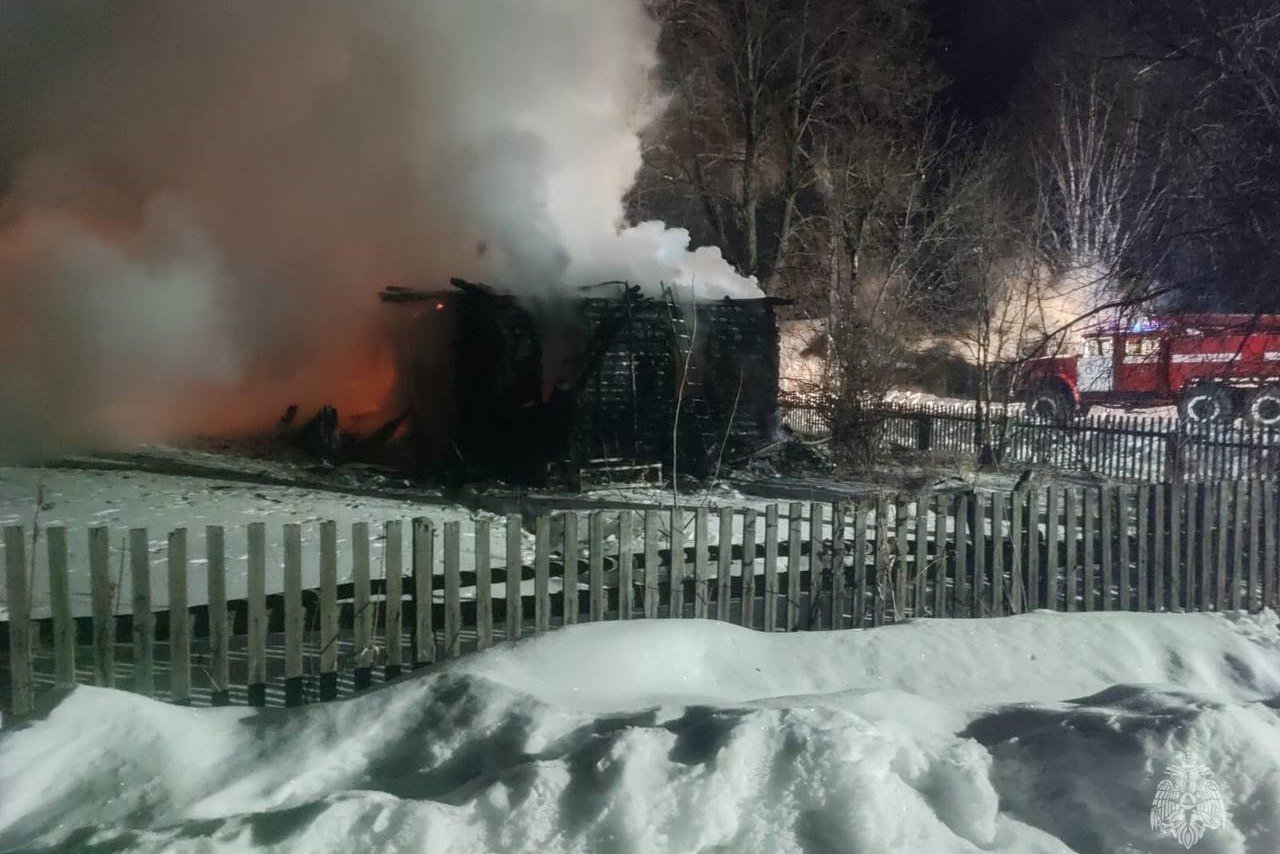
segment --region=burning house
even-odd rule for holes
[[[524,302],[488,287],[455,279],[447,292],[389,288],[380,297],[402,308],[397,344],[402,393],[413,412],[411,434],[421,461],[475,478],[490,476],[534,481],[544,477],[549,464],[565,461],[579,468],[592,460],[670,464],[675,460],[680,471],[699,475],[773,440],[777,432],[778,335],[773,298],[686,301],[665,289],[661,298],[645,296],[639,288],[619,282],[601,284],[574,297]]]

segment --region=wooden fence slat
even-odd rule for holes
[[[109,564],[109,530],[104,526],[94,526],[88,531],[88,543],[91,597],[93,620],[94,684],[103,687],[114,687],[114,652],[116,636],[116,624]]]
[[[915,554],[914,567],[915,580],[911,611],[912,617],[924,617],[927,609],[927,584],[929,572],[928,547],[929,494],[919,494],[915,498],[916,514],[914,550]]]
[[[861,628],[865,626],[868,588],[867,541],[867,505],[863,502],[857,502],[853,509],[853,528],[851,533],[853,545],[853,561],[855,588],[853,596],[853,605],[851,610],[854,626]]]
[[[550,629],[550,618],[551,604],[549,588],[550,574],[550,517],[544,514],[535,517],[534,598],[534,633],[544,633]]]
[[[607,601],[604,583],[604,538],[605,516],[604,511],[596,510],[589,516],[589,618],[591,622],[604,621],[607,610]]]
[[[772,632],[777,628],[778,582],[777,575],[778,541],[778,507],[776,503],[771,503],[766,507],[764,574],[763,631]]]
[[[1152,490],[1150,486],[1145,485],[1139,488],[1137,495],[1136,568],[1137,588],[1137,611],[1144,613],[1150,612],[1149,595],[1150,568],[1149,563],[1149,549],[1151,502]]]
[[[695,509],[694,518],[694,617],[698,619],[707,619],[710,613],[711,585],[709,562],[709,548],[708,511],[705,506],[700,506]]]
[[[670,515],[670,527],[668,539],[670,552],[669,617],[678,618],[683,616],[684,597],[683,590],[685,575],[685,555],[684,512],[677,506],[673,506]]]
[[[1119,504],[1116,487],[1109,488],[1105,487],[1099,491],[1099,529],[1100,543],[1099,590],[1101,610],[1106,611],[1114,610],[1113,588],[1115,579],[1117,534],[1116,515]]]
[[[303,703],[303,638],[305,627],[305,612],[303,607],[301,579],[301,526],[296,523],[284,524],[284,552],[283,585],[285,643],[285,706],[297,706]]]
[[[412,521],[411,560],[412,584],[412,597],[414,617],[411,635],[412,647],[411,655],[413,668],[420,668],[434,663],[436,655],[433,618],[434,524],[427,517],[415,517]],[[508,521],[508,559],[510,555],[512,535],[511,524],[514,519],[515,534],[517,593],[515,600],[514,631],[512,627],[512,600],[508,592],[508,640],[519,636],[520,623],[519,570],[520,521],[518,516],[509,516]],[[508,591],[510,587],[511,566],[508,562]]]
[[[226,585],[225,546],[224,529],[220,526],[210,525],[205,528],[205,547],[208,603],[210,666],[208,675],[211,683],[211,705],[222,706],[230,703],[230,688],[229,645],[233,627],[229,624]]]
[[[885,623],[886,604],[892,595],[891,555],[889,544],[890,523],[889,516],[889,499],[882,495],[876,502],[875,519],[875,582],[872,619],[873,626],[878,627]],[[818,547],[816,542],[811,545],[811,549]]]
[[[268,627],[265,588],[266,564],[265,523],[252,521],[247,528],[247,657],[247,685],[248,703],[252,706],[264,706],[266,701],[266,643]]]
[[[1166,522],[1168,510],[1167,494],[1169,485],[1162,483],[1155,485],[1152,491],[1153,508],[1152,513],[1153,523],[1151,553],[1151,612],[1160,613],[1166,606],[1165,581],[1166,573],[1173,578],[1173,561],[1166,562]]]
[[[1104,489],[1092,490],[1087,489],[1081,492],[1083,515],[1083,539],[1081,577],[1083,610],[1090,613],[1096,609],[1094,588],[1095,568],[1095,543],[1098,509]]]
[[[491,525],[489,519],[477,518],[473,523],[474,542],[473,557],[475,582],[476,644],[477,650],[484,650],[493,644],[493,609],[491,543]]]
[[[1247,597],[1245,607],[1252,612],[1260,610],[1263,605],[1261,581],[1262,566],[1261,541],[1261,532],[1262,522],[1261,509],[1262,481],[1256,477],[1250,480],[1250,489],[1248,502],[1249,520],[1249,565],[1247,585]],[[1259,461],[1259,471],[1261,468],[1261,461]]]
[[[1232,610],[1246,609],[1251,596],[1246,590],[1247,584],[1245,565],[1247,553],[1245,537],[1246,530],[1245,526],[1248,510],[1248,480],[1241,479],[1236,481],[1231,509],[1231,557],[1230,606]]]
[[[1133,490],[1122,487],[1116,491],[1116,503],[1117,577],[1119,610],[1126,611],[1131,610],[1132,602],[1131,583],[1132,579],[1130,527],[1134,515],[1132,511],[1134,496]]]
[[[949,559],[948,538],[948,521],[953,515],[952,510],[953,504],[951,496],[941,493],[933,495],[934,527],[932,562],[934,582],[932,608],[931,612],[934,617],[943,618],[947,617],[946,596]]]
[[[461,584],[461,521],[446,521],[442,528],[442,548],[444,583],[443,642],[445,658],[456,658],[461,655],[462,647],[461,639],[462,622],[460,590]]]
[[[1231,481],[1223,480],[1218,483],[1217,493],[1215,500],[1217,515],[1215,535],[1216,557],[1214,565],[1216,576],[1216,610],[1223,613],[1230,608],[1230,601],[1228,597],[1229,565],[1228,547],[1231,533],[1232,493]],[[1224,473],[1228,471],[1224,462]]]
[[[30,591],[22,526],[11,525],[4,528],[6,586],[6,602],[9,614],[8,623],[10,699],[9,712],[14,719],[23,720],[34,712],[33,648],[34,644]]]
[[[337,525],[333,520],[323,520],[319,526],[319,600],[320,649],[319,662],[319,696],[321,700],[337,699],[338,692],[339,613],[337,595]]]
[[[1025,609],[1025,590],[1023,582],[1023,575],[1026,569],[1022,545],[1026,542],[1026,510],[1027,498],[1026,491],[1010,493],[1010,523],[1009,528],[1010,556],[1008,597],[1009,601],[1009,614],[1021,614]]]
[[[618,553],[619,619],[631,619],[634,607],[634,582],[633,575],[634,557],[633,534],[633,516],[630,510],[619,511],[618,522]]]
[[[373,638],[375,621],[371,591],[370,548],[368,522],[353,522],[351,529],[353,596],[353,652],[355,656],[355,664],[353,674],[353,687],[357,690],[362,690],[371,686],[371,667],[374,660]]]
[[[990,507],[991,511],[990,520],[991,528],[990,588],[989,611],[988,616],[1002,616],[1005,612],[1003,605],[1007,591],[1004,578],[1004,553],[1007,536],[1007,530],[1005,525],[1004,494],[996,491],[991,497]]]
[[[154,693],[154,645],[155,641],[154,620],[151,604],[149,542],[146,528],[134,528],[129,530],[129,549],[132,610],[134,679],[132,691],[149,696]]]
[[[820,627],[821,613],[823,598],[827,593],[824,581],[822,564],[825,548],[825,506],[817,502],[811,502],[809,511],[810,527],[810,551],[808,568],[809,582],[809,595],[802,608],[801,624],[807,631]]]
[[[564,625],[576,624],[578,621],[580,600],[579,593],[579,548],[578,515],[572,511],[563,516],[563,542],[562,551],[564,567],[564,578],[562,598],[562,621]]]
[[[909,603],[910,588],[909,557],[911,552],[908,528],[908,502],[899,494],[894,501],[894,530],[895,544],[893,564],[893,611],[895,624],[901,622],[906,618]]]
[[[732,569],[733,545],[733,507],[722,507],[719,516],[719,537],[716,549],[716,572],[717,578],[716,601],[716,620],[732,621],[732,610],[730,603],[733,582]]]
[[[67,558],[67,543],[65,527],[57,525],[48,527],[45,532],[46,536],[54,661],[54,679],[60,685],[71,685],[75,683],[75,624],[72,616]]]
[[[386,613],[385,619],[386,647],[387,660],[384,678],[390,680],[399,676],[403,666],[402,636],[403,628],[403,528],[401,520],[388,520],[384,526],[385,545],[384,552]]]
[[[655,619],[659,616],[660,596],[660,551],[658,515],[657,510],[648,509],[644,511],[643,523],[644,527],[644,589],[643,612],[646,619]]]
[[[742,592],[739,625],[750,628],[755,628],[755,598],[756,592],[755,575],[757,514],[754,509],[748,508],[743,512],[743,549],[741,567],[741,582]]]
[[[1263,574],[1264,589],[1262,602],[1264,607],[1276,608],[1280,607],[1280,555],[1277,551],[1278,535],[1277,527],[1280,522],[1276,509],[1276,501],[1277,483],[1273,480],[1268,482],[1263,492],[1263,511],[1265,564]]]
[[[845,629],[848,624],[845,617],[847,605],[847,590],[845,566],[846,542],[846,530],[845,526],[846,506],[842,501],[832,505],[832,544],[829,574],[831,590],[831,604],[827,626],[832,629]]]
[[[955,553],[954,590],[952,616],[964,615],[970,617],[975,616],[973,609],[972,588],[969,575],[969,551],[970,517],[971,511],[969,495],[962,493],[955,498],[955,529],[954,533]]]
[[[1064,517],[1064,611],[1073,612],[1078,610],[1079,553],[1078,540],[1080,535],[1079,494],[1076,490],[1067,487],[1062,494]]]
[[[177,704],[189,704],[191,700],[191,628],[188,601],[188,584],[187,533],[185,528],[177,528],[169,533],[167,554],[168,566],[168,614],[170,689],[170,701]]]
[[[1200,608],[1203,613],[1212,610],[1215,599],[1216,588],[1213,570],[1213,532],[1217,514],[1216,502],[1217,492],[1209,484],[1204,483],[1200,485],[1200,518],[1198,523],[1201,567],[1200,578]]]
[[[795,631],[800,624],[800,569],[802,557],[802,525],[803,505],[799,502],[791,502],[788,507],[787,579],[786,584],[785,629],[789,632]]]
[[[1196,595],[1198,552],[1196,533],[1196,522],[1199,510],[1199,485],[1194,483],[1186,483],[1183,488],[1181,505],[1182,517],[1179,548],[1182,573],[1182,583],[1180,593],[1182,607],[1188,612],[1198,609],[1198,599]]]
[[[1061,535],[1059,498],[1061,490],[1055,486],[1050,486],[1046,491],[1045,562],[1044,567],[1044,607],[1054,611],[1059,610],[1059,587],[1060,555],[1059,543]]]
[[[1040,510],[1040,489],[1028,489],[1027,494],[1027,512],[1026,583],[1023,590],[1026,610],[1034,610],[1041,607],[1041,533]]]
[[[505,521],[505,587],[504,610],[504,638],[509,641],[520,639],[523,627],[523,597],[522,584],[523,562],[521,517],[517,514],[508,514]]]

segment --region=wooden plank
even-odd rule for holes
[[[1262,523],[1262,481],[1254,477],[1250,482],[1248,505],[1249,551],[1246,606],[1251,612],[1261,610],[1263,601],[1261,581],[1262,575],[1261,535]]]
[[[319,681],[319,696],[321,700],[332,700],[337,698],[338,692],[339,613],[337,595],[337,527],[333,520],[323,520],[319,526],[319,624],[320,628]]]
[[[8,611],[9,677],[9,714],[16,720],[22,720],[33,714],[35,696],[33,674],[34,628],[31,617],[31,600],[23,530],[21,526],[11,525],[4,528],[6,587],[6,603]]]
[[[484,650],[493,644],[493,603],[491,547],[491,525],[489,519],[479,518],[473,521],[474,546],[473,553],[475,584],[476,642],[476,650]]]
[[[1062,533],[1060,514],[1060,488],[1051,485],[1046,491],[1045,557],[1044,572],[1044,607],[1053,610],[1060,610],[1059,595],[1060,553],[1059,543]]]
[[[1232,606],[1228,593],[1228,583],[1234,583],[1234,578],[1230,576],[1229,541],[1232,530],[1231,524],[1232,498],[1232,481],[1223,480],[1219,482],[1215,500],[1217,512],[1217,521],[1215,533],[1216,558],[1214,565],[1216,576],[1216,610],[1220,612],[1226,611]]]
[[[1004,573],[1004,549],[1007,537],[1004,508],[1005,502],[1003,493],[996,492],[991,495],[991,527],[990,596],[988,604],[991,616],[1001,616],[1005,614],[1004,606],[1006,587]]]
[[[1166,524],[1168,508],[1167,498],[1168,484],[1156,484],[1152,491],[1152,523],[1150,568],[1151,612],[1161,613],[1166,607],[1166,592],[1165,577],[1172,567],[1166,561]]]
[[[1064,558],[1063,590],[1064,596],[1064,611],[1075,612],[1079,607],[1078,599],[1079,573],[1078,559],[1079,555],[1078,540],[1080,535],[1079,494],[1075,489],[1063,489],[1062,497],[1064,516]]]
[[[643,608],[644,618],[655,619],[659,616],[660,596],[660,568],[658,515],[655,509],[644,510],[643,524],[644,544],[644,587]]]
[[[892,597],[891,555],[888,541],[890,520],[889,501],[885,496],[877,498],[875,514],[875,526],[874,555],[875,579],[872,612],[872,625],[876,627],[884,625],[886,605]],[[816,548],[816,542],[810,548]]]
[[[1117,532],[1116,515],[1119,503],[1117,499],[1119,488],[1104,488],[1099,491],[1100,577],[1099,590],[1101,610],[1109,611],[1114,609],[1113,585],[1115,581]]]
[[[670,579],[668,616],[675,618],[683,617],[684,598],[683,591],[685,576],[685,554],[684,513],[679,507],[673,506],[670,515],[670,529],[668,539],[670,550]]]
[[[895,552],[893,565],[894,585],[894,598],[893,607],[895,624],[905,620],[909,608],[910,582],[909,556],[911,552],[908,530],[908,502],[901,496],[896,496],[894,503],[894,518]]]
[[[134,528],[129,530],[129,546],[132,610],[134,681],[132,691],[149,696],[154,693],[154,616],[151,603],[149,545],[147,530],[143,528]]]
[[[1199,510],[1200,487],[1195,483],[1185,483],[1182,505],[1183,513],[1183,534],[1181,547],[1183,584],[1181,598],[1184,609],[1189,612],[1197,609],[1199,600],[1196,591],[1198,580],[1199,553],[1196,529]]]
[[[1133,577],[1131,564],[1132,546],[1129,532],[1132,524],[1134,495],[1133,490],[1121,486],[1116,493],[1116,505],[1117,577],[1119,610],[1130,611],[1132,606],[1131,582]]]
[[[853,561],[855,585],[852,610],[853,624],[860,629],[865,625],[868,588],[867,543],[866,533],[868,510],[865,503],[857,502],[853,509],[853,528],[851,533],[853,545]]]
[[[817,502],[812,502],[810,506],[810,535],[809,580],[810,590],[808,600],[801,606],[801,624],[807,631],[820,627],[820,609],[827,592],[824,580],[822,563],[825,550],[825,506]]]
[[[788,538],[785,619],[785,629],[789,632],[795,631],[800,623],[800,569],[802,557],[802,525],[803,505],[799,502],[791,502],[788,506]]]
[[[1026,523],[1027,527],[1026,568],[1026,583],[1023,589],[1026,610],[1034,610],[1041,607],[1041,543],[1040,490],[1030,488],[1027,492],[1027,510]]]
[[[370,550],[368,524],[364,522],[354,522],[351,529],[353,596],[353,643],[355,658],[353,685],[356,690],[363,690],[371,685],[371,666],[376,656],[373,645],[374,615],[371,593]]]
[[[1231,555],[1230,606],[1233,611],[1246,608],[1251,597],[1246,590],[1247,586],[1246,558],[1248,553],[1245,540],[1246,530],[1245,524],[1248,512],[1248,480],[1239,479],[1234,482],[1234,494],[1231,506]]]
[[[67,544],[65,527],[56,525],[46,528],[47,555],[49,574],[49,588],[55,680],[59,685],[71,685],[75,683],[75,624],[72,616],[67,558]]]
[[[444,583],[443,643],[445,658],[456,658],[461,655],[462,647],[461,635],[462,631],[462,621],[460,591],[461,583],[461,521],[449,521],[444,523],[442,530],[442,548]]]
[[[831,592],[830,609],[826,615],[826,625],[833,629],[844,629],[848,625],[845,617],[847,605],[845,564],[846,536],[845,523],[846,509],[843,503],[834,503],[832,507],[832,540],[831,559],[829,572]]]
[[[634,607],[634,591],[633,568],[634,564],[633,515],[629,510],[619,511],[618,522],[618,553],[619,619],[631,619]]]
[[[1217,514],[1217,491],[1207,484],[1201,484],[1199,531],[1200,535],[1200,607],[1201,611],[1211,611],[1215,602],[1216,584],[1213,569],[1213,532]]]
[[[1166,534],[1166,545],[1169,574],[1166,598],[1168,611],[1173,612],[1180,611],[1185,601],[1183,597],[1183,585],[1181,569],[1183,565],[1183,549],[1181,545],[1183,525],[1184,491],[1178,484],[1170,482],[1167,487],[1168,516]]]
[[[387,662],[385,672],[385,679],[393,679],[400,675],[403,665],[402,633],[403,629],[403,528],[401,520],[388,520],[384,525],[385,547],[384,554],[386,613],[385,622]]]
[[[708,556],[707,527],[707,507],[700,506],[694,512],[694,617],[698,620],[706,620],[711,596]]]
[[[772,503],[766,507],[765,536],[764,581],[763,616],[763,631],[772,632],[777,628],[778,585],[777,572],[778,544],[778,504]]]
[[[1137,495],[1136,566],[1137,594],[1137,610],[1143,613],[1150,612],[1149,591],[1149,547],[1152,488],[1145,485],[1138,489]]]
[[[252,706],[265,706],[266,660],[266,640],[268,628],[265,589],[266,563],[265,523],[252,521],[247,528],[247,661],[248,665],[247,676],[248,703]]]
[[[588,549],[589,553],[589,620],[593,622],[604,620],[607,610],[607,600],[604,582],[604,539],[605,517],[604,511],[596,510],[589,517]]]
[[[1265,560],[1263,572],[1263,607],[1280,608],[1280,555],[1277,551],[1278,537],[1277,527],[1280,523],[1276,509],[1276,481],[1268,481],[1263,492],[1263,503],[1262,522],[1264,526],[1264,548]]]
[[[955,550],[954,591],[951,615],[973,617],[972,586],[969,575],[969,539],[971,507],[969,494],[956,495],[954,511],[954,535]]]
[[[719,538],[716,550],[716,575],[717,579],[716,600],[716,620],[732,621],[732,609],[730,605],[733,579],[732,572],[733,542],[733,507],[721,507],[721,515],[719,515]]]
[[[88,543],[92,612],[93,616],[94,684],[103,687],[114,687],[114,653],[116,634],[112,584],[109,565],[109,530],[101,525],[90,529],[88,533]]]
[[[916,511],[915,515],[916,519],[914,530],[914,572],[915,580],[911,611],[913,617],[924,617],[927,609],[927,585],[929,573],[928,537],[929,498],[928,494],[921,494],[916,497],[915,503]]]
[[[182,705],[190,704],[191,698],[191,630],[187,580],[188,574],[187,533],[185,528],[177,528],[169,533],[167,554],[168,584],[168,616],[170,671],[170,702]]]
[[[579,548],[578,515],[572,511],[563,515],[563,542],[562,551],[564,567],[564,577],[562,597],[562,625],[568,625],[578,623],[580,601],[579,592]]]
[[[949,557],[949,548],[948,519],[952,517],[952,496],[940,493],[933,495],[934,526],[932,562],[934,583],[931,615],[938,618],[947,617],[947,584]]]
[[[301,579],[301,525],[294,523],[284,524],[284,552],[283,587],[285,643],[285,706],[300,706],[303,701],[303,653],[305,622],[305,612],[303,607]]]
[[[412,597],[414,616],[411,638],[412,645],[411,656],[413,668],[422,668],[434,662],[436,654],[433,619],[434,524],[427,517],[415,517],[412,521],[411,560],[412,584]],[[514,619],[511,611],[513,599],[508,598],[508,639],[518,638],[520,629],[520,599],[518,593],[514,600]],[[520,521],[518,516],[508,516],[508,557],[510,557],[512,533],[511,526],[514,519],[516,556],[518,560],[520,540]],[[516,577],[520,573],[517,564]],[[512,570],[508,563],[508,574]],[[516,626],[512,630],[513,619]]]
[[[1010,493],[1010,523],[1009,527],[1010,557],[1008,595],[1009,613],[1018,614],[1025,610],[1025,591],[1023,581],[1023,575],[1025,571],[1025,561],[1023,553],[1023,545],[1026,540],[1026,491]]]
[[[523,622],[522,564],[522,532],[521,517],[517,514],[510,514],[506,516],[505,529],[505,563],[504,636],[509,641],[521,638]]]
[[[755,628],[755,598],[756,594],[755,571],[757,533],[757,514],[755,510],[748,508],[743,513],[743,553],[741,567],[742,591],[739,625],[750,628]]]
[[[1086,490],[1081,493],[1083,514],[1083,540],[1081,576],[1083,611],[1093,612],[1097,606],[1094,589],[1095,569],[1095,549],[1098,508],[1103,490]]]
[[[211,684],[211,704],[217,706],[230,704],[230,692],[229,643],[233,627],[229,625],[226,586],[225,549],[225,536],[222,526],[210,525],[205,528],[205,545],[208,607],[210,663],[208,674]]]
[[[550,531],[550,516],[543,514],[535,518],[534,596],[534,632],[543,633],[550,629],[551,600],[549,591],[551,538]]]

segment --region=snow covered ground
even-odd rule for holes
[[[1168,767],[1183,757],[1202,762],[1225,807],[1221,827],[1207,829],[1193,852],[1274,852],[1280,848],[1280,622],[1275,615],[1036,614],[995,620],[922,621],[868,631],[769,635],[704,621],[644,621],[582,625],[487,651],[355,699],[297,710],[189,709],[101,689],[75,688],[30,726],[0,732],[0,849],[100,851],[494,852],[1169,852],[1187,849],[1151,829],[1151,806]]]

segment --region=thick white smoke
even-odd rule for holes
[[[660,105],[649,90],[656,32],[638,0],[273,0],[269,2],[47,2],[19,7],[0,34],[0,96],[6,132],[0,140],[0,456],[47,453],[85,441],[155,438],[195,429],[221,431],[261,425],[291,401],[308,407],[331,399],[347,412],[375,408],[391,384],[375,293],[387,284],[443,285],[451,275],[494,282],[532,296],[607,278],[696,282],[699,295],[759,294],[708,249],[686,252],[687,234],[652,223],[625,230],[621,201],[640,163],[639,132]]]

